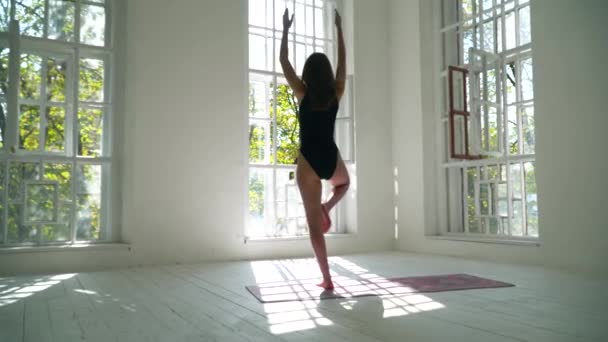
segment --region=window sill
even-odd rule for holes
[[[39,246],[20,246],[0,248],[0,254],[23,253],[51,252],[70,251],[70,252],[77,251],[88,251],[111,250],[118,250],[131,251],[131,245],[126,243],[78,243],[76,244],[57,245]]]
[[[250,242],[255,243],[263,242],[286,241],[297,241],[304,240],[309,241],[309,235],[303,235],[302,236],[284,237],[257,237],[253,238],[245,239],[245,244]],[[358,235],[355,233],[328,233],[330,234],[325,234],[325,239],[329,239],[352,238]]]
[[[488,238],[482,237],[463,236],[445,235],[427,235],[426,238],[432,240],[444,240],[476,243],[495,244],[516,245],[523,246],[540,247],[540,241],[536,240],[510,239],[495,238],[489,237]]]

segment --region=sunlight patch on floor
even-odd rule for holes
[[[320,299],[327,292],[315,285],[321,278],[315,259],[290,259],[292,260],[255,261],[250,264],[262,297],[265,301],[282,301],[263,304],[270,332],[274,334],[282,334],[307,330],[334,324],[322,311],[323,307],[319,307]],[[399,317],[444,308],[445,306],[424,295],[418,293],[413,289],[373,273],[362,267],[342,257],[329,258],[332,275],[336,288],[332,293],[341,297],[324,299],[337,302],[340,308],[346,311],[353,311],[360,304],[366,306],[364,298],[375,297],[380,299],[381,303],[382,318]]]
[[[77,274],[63,274],[61,275],[47,276],[25,281],[19,281],[18,278],[6,278],[2,279],[2,283],[0,289],[0,307],[11,304],[45,290],[53,286],[61,283],[61,281],[71,278]]]

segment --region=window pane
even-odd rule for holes
[[[276,134],[277,164],[294,164],[297,157],[299,145],[299,126],[296,114],[298,110],[298,105],[297,101],[293,95],[291,88],[286,84],[279,84],[277,88],[276,109]]]
[[[4,99],[0,99],[0,117],[5,123],[7,120],[7,104],[5,100]],[[5,144],[5,139],[6,129],[5,124],[1,125],[0,126],[0,153],[2,152],[2,148],[4,148]]]
[[[26,184],[25,189],[27,198],[26,205],[27,209],[25,215],[26,222],[33,222],[31,223],[54,221],[55,219],[55,211],[56,209],[55,196],[57,189],[54,185],[48,184]]]
[[[81,108],[78,112],[79,135],[78,156],[85,156],[98,157],[102,155],[103,122],[103,110],[98,108]]]
[[[464,116],[456,115],[454,118],[454,152],[458,155],[462,155],[467,153],[466,147],[465,132],[466,129],[465,124]]]
[[[41,242],[56,242],[67,241],[71,240],[70,233],[70,226],[69,221],[64,221],[63,223],[55,224],[40,225]]]
[[[20,135],[19,136],[20,148],[25,150],[34,151],[39,149],[40,141],[39,142],[40,128],[40,106],[35,106],[23,105],[20,107],[19,126]]]
[[[66,163],[44,162],[44,179],[47,180],[57,182],[58,186],[58,197],[60,201],[70,201],[72,197],[71,195],[72,191],[71,187],[72,177],[72,164]]]
[[[20,97],[26,99],[38,99],[40,96],[41,78],[42,58],[38,56],[27,54],[22,54],[20,68]]]
[[[250,168],[248,193],[249,201],[249,211],[247,227],[248,235],[253,236],[262,236],[274,233],[274,225],[270,223],[273,221],[273,207],[272,203],[273,199],[273,169],[260,169]]]
[[[534,107],[524,107],[521,113],[523,141],[523,154],[535,154],[535,126]]]
[[[294,20],[293,27],[292,25],[293,32],[294,32],[299,35],[303,35],[306,34],[306,22],[307,18],[306,17],[305,6],[304,4],[297,1],[296,0],[294,15],[295,13],[295,18],[298,18],[298,20]]]
[[[44,176],[45,180],[57,182],[58,186],[58,212],[57,223],[52,225],[45,225],[41,226],[41,242],[60,241],[64,241],[71,240],[71,230],[72,220],[71,205],[72,191],[71,186],[72,182],[72,164],[68,163],[44,163]]]
[[[8,237],[8,243],[33,243],[37,241],[37,231],[35,226],[27,225],[29,226],[24,225],[22,220],[23,208],[23,204],[9,204],[8,209],[8,219],[7,223]]]
[[[475,185],[477,181],[477,168],[473,167],[466,169],[467,184],[468,186],[466,197],[467,198],[466,202],[467,208],[467,216],[469,228],[469,232],[476,233],[482,233],[476,213],[475,196]]]
[[[100,6],[82,4],[81,7],[81,16],[80,14],[81,26],[80,39],[82,43],[92,45],[101,46],[105,46],[105,8]]]
[[[263,36],[249,34],[249,68],[259,70],[267,70],[267,62],[266,49],[264,48],[266,40]]]
[[[257,118],[270,118],[272,107],[271,109],[270,105],[274,90],[271,85],[272,81],[272,77],[256,74],[250,74],[249,93],[249,116]]]
[[[48,39],[53,39],[74,42],[75,7],[75,3],[70,1],[58,0],[49,0],[49,11],[48,34]]]
[[[25,182],[30,181],[35,181],[40,180],[41,169],[39,163],[28,163],[12,162],[9,166],[9,180],[8,199],[18,203],[12,203],[8,205],[8,219],[7,223],[8,235],[8,242],[11,243],[37,242],[37,231],[35,227],[30,225],[25,225],[23,220],[25,214],[23,205],[24,201]]]
[[[530,21],[530,8],[528,5],[519,11],[519,23],[520,45],[526,44],[531,42]]]
[[[250,120],[249,131],[249,161],[252,163],[263,163],[268,164],[269,162],[271,152],[270,135],[272,122],[269,120]]]
[[[522,100],[529,100],[533,99],[534,95],[533,88],[533,78],[532,59],[528,58],[521,62],[521,80],[522,96]]]
[[[511,218],[512,225],[511,228],[511,234],[517,236],[523,235],[524,224],[523,219],[523,201],[524,201],[522,193],[522,170],[521,163],[514,163],[510,165],[510,177],[512,197],[511,199],[513,208],[513,215]]]
[[[101,165],[84,164],[78,166],[77,189],[78,189],[77,198],[77,240],[96,240],[100,238],[101,208]]]
[[[513,103],[517,101],[517,89],[519,85],[518,74],[517,72],[518,64],[514,62],[510,62],[505,65],[506,79],[507,103]]]
[[[314,12],[314,6],[308,5],[306,5],[306,19],[305,17],[306,23],[306,28],[305,26],[307,36],[314,36],[314,22],[320,19],[317,19],[313,18]]]
[[[16,2],[15,18],[20,22],[20,32],[24,35],[36,37],[42,37],[45,20],[44,21],[45,11],[45,0],[22,0]]]
[[[38,180],[40,176],[40,164],[36,163],[30,163],[12,162],[9,167],[9,183],[8,196],[10,200],[15,201],[23,201],[24,196],[23,195],[24,182],[30,180]]]
[[[295,181],[295,170],[289,169],[276,170],[276,200],[277,208],[275,225],[276,229],[274,234],[278,236],[290,236],[306,234],[309,230],[306,222],[304,210],[300,194]]]
[[[66,98],[67,67],[67,63],[66,59],[62,59],[51,57],[47,58],[47,100],[54,102],[65,102]]]
[[[104,61],[97,59],[92,59],[82,58],[80,61],[79,97],[81,101],[102,102],[104,101]]]
[[[515,16],[514,12],[511,12],[506,15],[505,19],[506,25],[505,23],[506,29],[506,48],[507,50],[512,49],[516,47],[516,33],[515,20]]]
[[[65,114],[66,116],[65,108],[61,107],[46,107],[46,118],[47,122],[46,133],[46,146],[45,150],[52,152],[64,152],[65,132]]]
[[[526,212],[527,216],[526,219],[527,227],[528,231],[527,232],[529,236],[538,236],[538,203],[536,185],[535,172],[535,168],[534,163],[529,162],[524,164],[525,179],[526,195]]]
[[[466,21],[472,19],[473,15],[473,0],[461,0],[461,9],[460,16],[461,16],[460,20]]]
[[[489,52],[494,52],[494,21],[489,21],[483,24],[483,37],[484,35],[482,49]]]
[[[316,8],[314,9],[315,21],[315,36],[318,38],[326,38],[327,34],[326,33],[326,26],[324,22],[323,12],[323,8]],[[319,5],[319,2],[317,2],[317,5]]]
[[[480,213],[482,215],[489,215],[490,213],[490,197],[489,186],[487,183],[483,183],[479,185],[480,193],[479,203]]]
[[[264,27],[266,24],[266,15],[265,17],[266,9],[266,0],[249,0],[249,6],[248,10],[249,20],[249,24],[252,25]]]
[[[503,45],[502,26],[502,19],[498,18],[496,21],[495,26],[496,24],[497,42],[497,53],[499,53],[503,51],[504,50]]]
[[[6,95],[8,91],[8,77],[9,71],[8,67],[9,63],[9,49],[5,47],[0,47],[0,95]]]
[[[517,111],[515,106],[509,106],[507,114],[508,124],[508,148],[509,154],[519,154],[520,149],[519,146],[519,127],[517,117]]]
[[[10,0],[0,0],[0,32],[7,32],[9,28],[10,18]]]
[[[351,120],[349,119],[336,119],[335,134],[335,141],[340,151],[341,156],[345,160],[354,160],[354,151],[352,151],[353,141],[352,133]]]

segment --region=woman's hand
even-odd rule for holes
[[[289,31],[294,19],[294,15],[292,13],[291,20],[289,17],[289,13],[287,7],[283,15],[283,29],[285,32]]]
[[[341,29],[342,27],[342,22],[341,17],[336,8],[335,10],[335,24],[337,28]]]

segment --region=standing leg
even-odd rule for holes
[[[312,246],[323,277],[323,281],[319,286],[328,289],[333,289],[333,284],[331,278],[327,257],[327,251],[324,236],[322,230],[321,217],[322,213],[321,208],[321,181],[305,158],[300,155],[296,172],[296,177],[298,185],[303,202],[309,228],[309,233]]]
[[[350,182],[349,174],[344,162],[338,154],[338,160],[336,169],[333,176],[329,179],[329,183],[333,186],[332,194],[326,203],[322,204],[324,213],[324,222],[326,231],[329,230],[331,223],[329,219],[329,213],[335,206],[344,196],[349,188]]]

